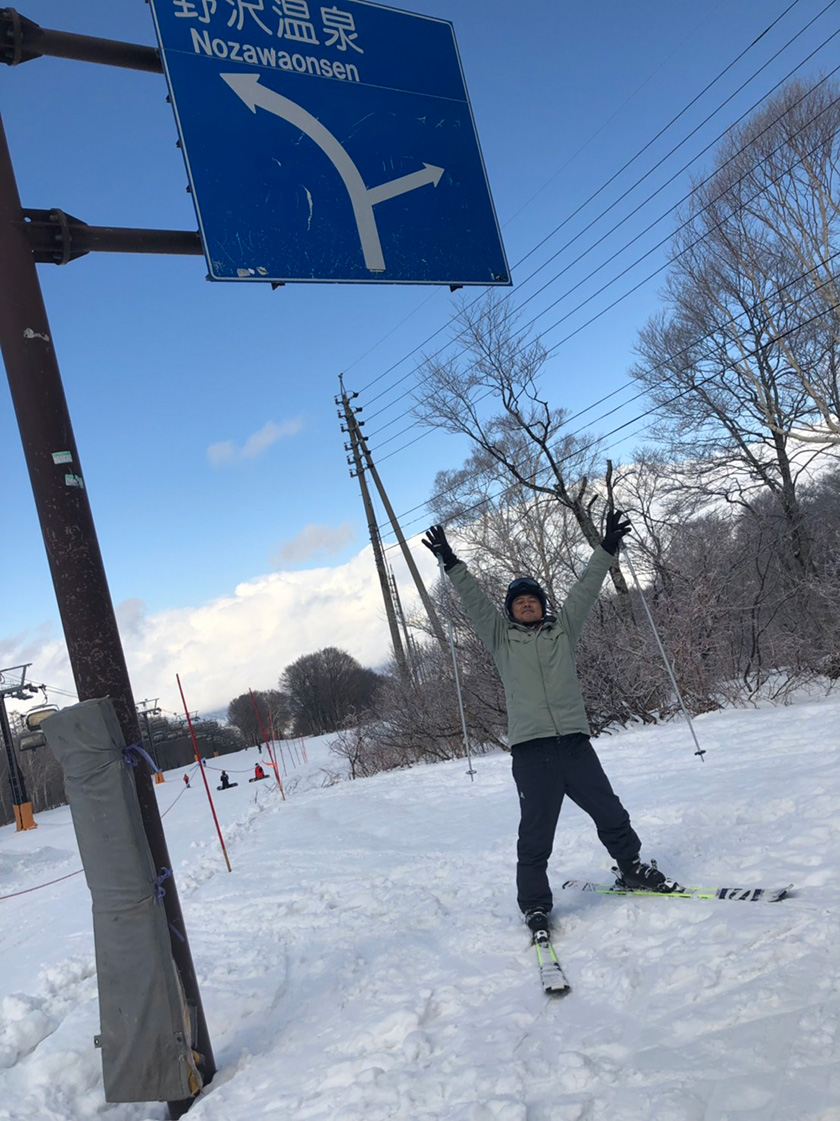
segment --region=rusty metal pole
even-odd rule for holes
[[[0,343],[79,699],[111,696],[127,745],[141,741],[140,729],[125,660],[35,264],[26,233],[22,207],[3,125],[0,117]],[[215,1065],[175,883],[170,879],[163,900],[172,935],[172,951],[196,1025],[195,1048],[202,1055],[198,1065],[205,1083],[211,1081]],[[134,769],[141,814],[156,868],[172,868],[151,779],[145,766]],[[172,1116],[181,1116],[193,1099],[183,1103],[169,1103]]]

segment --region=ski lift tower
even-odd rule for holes
[[[31,663],[7,668],[0,670],[0,732],[7,757],[13,807],[17,831],[32,829],[37,827],[23,777],[14,750],[13,738],[6,709],[6,698],[11,697],[22,700],[30,700],[33,693],[39,692],[37,686],[25,684],[25,674]]]

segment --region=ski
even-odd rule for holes
[[[710,888],[679,885],[674,891],[668,892],[630,888],[619,885],[579,880],[567,880],[562,885],[563,889],[576,890],[614,896],[634,896],[672,898],[698,898],[743,901],[777,902],[787,897],[795,885],[772,889],[760,887],[745,888],[733,887],[724,887]]]
[[[562,995],[570,991],[570,985],[558,960],[552,944],[546,932],[540,932],[534,936],[533,944],[535,948],[542,987],[546,994]]]

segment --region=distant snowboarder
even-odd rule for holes
[[[565,794],[593,818],[601,841],[616,861],[625,887],[670,892],[678,886],[651,865],[640,861],[641,844],[624,806],[615,794],[593,748],[573,656],[576,643],[621,541],[631,528],[620,510],[607,516],[605,536],[556,615],[549,613],[546,594],[537,581],[527,576],[513,580],[507,589],[503,615],[489,599],[463,562],[456,557],[441,526],[431,526],[422,542],[441,560],[478,635],[493,656],[505,690],[514,780],[519,794],[521,814],[517,850],[517,900],[531,932],[548,931],[553,898],[546,871],[559,815]]]
[[[223,770],[221,773],[220,779],[221,785],[216,789],[220,790],[224,790],[232,788],[238,785],[237,783],[231,783],[227,772]]]
[[[186,788],[190,788],[190,782],[189,777],[186,773],[183,777],[183,780],[185,784]]]

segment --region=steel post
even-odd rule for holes
[[[111,696],[127,745],[141,741],[140,729],[122,647],[34,259],[26,235],[23,212],[5,134],[0,117],[0,343],[78,695],[81,700]],[[216,1070],[177,891],[171,879],[163,900],[172,935],[172,953],[196,1022],[195,1049],[202,1055],[198,1066],[206,1083]],[[155,867],[171,867],[152,782],[146,767],[136,767],[134,773],[143,822]],[[182,1103],[170,1103],[174,1117]]]

